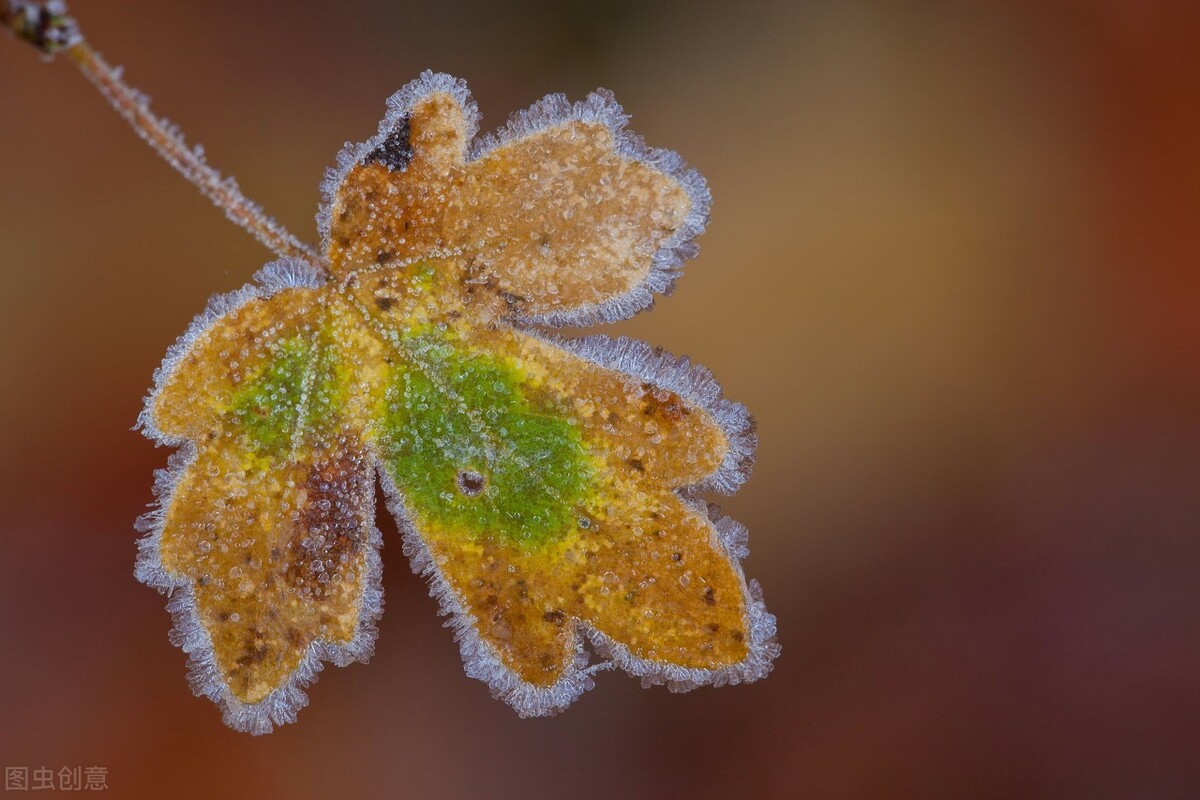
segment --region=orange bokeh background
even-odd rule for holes
[[[78,2],[73,7],[90,39],[249,192],[297,233],[312,238],[319,180],[343,142],[372,134],[386,97],[428,66],[467,78],[490,128],[548,92],[612,88],[650,144],[678,150],[710,180],[714,218],[675,295],[613,329],[692,355],[757,415],[762,442],[754,478],[723,506],[752,530],[747,572],[762,581],[785,648],[772,677],[755,685],[674,695],[611,673],[560,718],[524,721],[463,674],[457,649],[402,555],[393,522],[383,517],[386,609],[373,662],[324,672],[297,724],[256,739],[224,729],[214,706],[189,694],[162,597],[133,581],[134,519],[150,499],[151,473],[168,455],[131,430],[154,367],[210,294],[239,287],[269,256],[147,151],[66,62],[43,64],[30,49],[0,36],[0,271],[0,542],[0,761],[9,766],[106,765],[112,797],[485,797],[1192,798],[1200,796],[1200,149],[1200,4],[1170,1],[649,3],[516,0],[509,2]]]

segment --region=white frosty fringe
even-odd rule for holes
[[[593,363],[627,374],[676,393],[709,413],[725,433],[729,449],[717,470],[694,487],[693,492],[712,491],[724,494],[733,494],[749,477],[757,444],[754,421],[744,406],[724,398],[721,388],[709,370],[693,362],[685,356],[675,356],[658,347],[634,339],[596,335],[572,339],[525,329],[526,334],[538,336]]]
[[[718,539],[728,554],[736,560],[743,560],[749,556],[748,530],[745,526],[730,517],[724,515],[720,506],[710,503],[705,505],[705,511],[714,524]]]
[[[252,277],[269,294],[288,288],[320,288],[327,280],[312,263],[296,258],[282,258],[266,264]]]
[[[264,298],[286,287],[313,285],[313,276],[299,267],[303,262],[286,259],[268,264],[256,276],[265,286],[247,285],[232,293],[216,296],[168,351],[161,367],[155,372],[154,384],[137,423],[145,435],[157,444],[181,448],[169,457],[167,470],[156,470],[153,507],[138,519],[135,527],[145,535],[139,539],[135,575],[139,581],[166,594],[173,621],[170,641],[188,654],[188,682],[194,694],[207,697],[221,708],[225,723],[236,730],[257,735],[268,733],[277,725],[294,722],[297,712],[309,702],[303,689],[315,681],[326,660],[343,667],[357,661],[366,662],[372,655],[383,604],[380,555],[382,536],[372,524],[368,536],[363,591],[355,637],[344,646],[318,640],[309,645],[297,667],[284,684],[257,703],[245,704],[230,693],[216,663],[211,638],[200,620],[191,583],[184,577],[171,574],[162,564],[160,550],[166,512],[179,481],[196,454],[195,444],[186,439],[168,436],[155,426],[152,411],[156,398],[184,355],[218,319],[254,300]],[[366,518],[374,520],[375,504],[372,492]]]
[[[336,192],[350,170],[378,146],[422,98],[435,93],[450,93],[463,107],[466,119],[469,162],[483,157],[498,148],[554,126],[573,121],[604,124],[613,134],[615,150],[619,155],[670,176],[678,182],[690,200],[690,209],[679,229],[653,254],[651,268],[642,282],[624,294],[604,302],[570,310],[523,317],[520,321],[549,326],[582,326],[624,319],[652,305],[656,294],[669,294],[680,276],[683,263],[697,254],[696,238],[703,232],[709,219],[711,194],[703,177],[673,151],[648,147],[641,137],[625,128],[629,118],[610,91],[601,89],[589,94],[586,100],[572,104],[563,94],[550,94],[524,111],[513,113],[506,126],[476,140],[479,118],[477,106],[463,81],[446,74],[427,71],[391,97],[377,135],[360,144],[347,143],[337,157],[336,167],[328,169],[321,187],[322,200],[317,217],[323,251],[329,246],[332,209]]]

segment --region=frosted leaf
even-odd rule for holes
[[[326,181],[321,219],[328,265],[288,257],[263,266],[252,285],[215,300],[167,355],[140,421],[148,436],[181,449],[157,481],[158,506],[140,524],[138,578],[170,594],[175,642],[190,654],[192,688],[219,703],[232,727],[260,734],[293,719],[324,660],[342,665],[369,657],[382,604],[377,532],[372,525],[376,476],[404,535],[404,550],[450,616],[468,672],[526,717],[556,713],[592,686],[594,673],[612,667],[675,689],[751,681],[766,675],[775,656],[774,622],[737,562],[746,552],[744,529],[697,499],[702,490],[733,492],[748,475],[755,439],[745,408],[725,400],[709,372],[638,342],[598,337],[563,341],[526,325],[616,319],[648,304],[652,293],[668,289],[708,215],[704,181],[673,154],[648,149],[624,128],[627,117],[606,92],[574,104],[553,95],[515,118],[499,133],[474,142],[478,114],[461,81],[429,72],[393,97],[376,137],[342,151]]]

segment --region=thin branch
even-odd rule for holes
[[[61,52],[67,55],[145,142],[226,214],[229,219],[243,228],[276,254],[305,260],[319,270],[324,270],[323,259],[312,246],[303,242],[265,213],[260,206],[243,195],[234,179],[224,177],[205,162],[201,147],[189,147],[176,126],[150,112],[148,98],[122,81],[120,70],[112,67],[85,41],[76,22],[62,1],[30,2],[23,0],[0,0],[0,24],[47,56]]]

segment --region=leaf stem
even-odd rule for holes
[[[243,194],[233,178],[223,176],[206,162],[201,147],[189,147],[176,126],[151,112],[147,97],[124,82],[118,69],[111,66],[85,41],[76,22],[62,1],[32,2],[25,0],[0,0],[0,24],[47,56],[62,52],[74,63],[143,140],[238,225],[279,256],[302,259],[324,272],[324,261],[314,248],[300,240]]]

